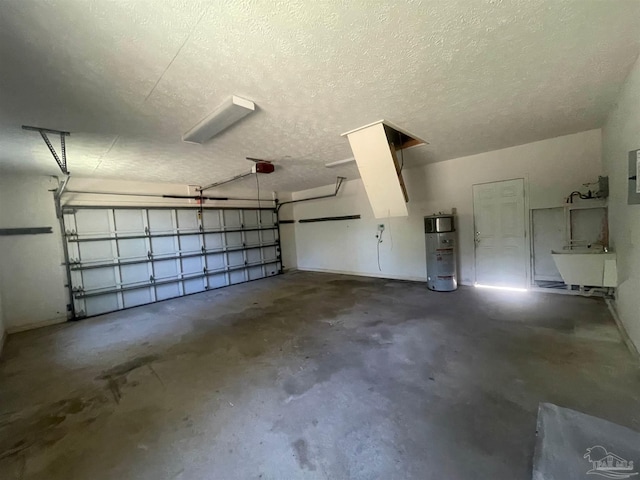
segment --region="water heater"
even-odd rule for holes
[[[452,291],[457,289],[456,263],[455,242],[455,219],[454,215],[448,214],[441,214],[424,217],[426,249],[427,267],[427,286],[430,290],[437,291]]]

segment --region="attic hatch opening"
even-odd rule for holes
[[[402,151],[408,148],[428,143],[427,142],[387,121],[381,120],[343,134],[347,136],[373,211],[376,218],[383,218],[395,216],[408,216],[407,204],[409,199],[402,173],[402,165],[398,158],[398,151],[403,155]]]
[[[409,199],[408,195],[402,174],[403,166],[404,168],[403,150],[415,146],[423,144],[421,140],[416,139],[405,133],[396,130],[385,124],[384,129],[390,148],[396,171],[405,202],[408,203]],[[401,152],[402,161],[398,160],[397,152]]]

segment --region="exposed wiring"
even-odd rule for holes
[[[595,198],[591,190],[589,190],[587,194],[582,194],[581,192],[577,191],[573,191],[567,198],[566,203],[573,203],[573,199],[575,195],[582,199],[591,199]]]
[[[377,236],[376,234],[377,240],[377,262],[379,270],[379,271],[383,271],[381,270],[380,259],[380,245],[382,242],[382,238],[384,230],[381,230],[379,234]]]

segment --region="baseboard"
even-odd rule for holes
[[[636,360],[640,361],[640,353],[628,334],[624,325],[620,319],[615,306],[615,302],[611,299],[604,299],[614,320],[620,332],[624,342],[631,353],[636,359]]]
[[[40,328],[44,327],[58,324],[63,323],[67,321],[67,317],[58,317],[51,319],[40,322],[33,323],[16,326],[7,328],[6,331],[7,334],[12,334],[34,329]]]
[[[423,277],[401,276],[382,273],[378,274],[339,270],[325,269],[302,267],[298,266],[297,269],[299,271],[316,272],[323,273],[332,273],[337,274],[359,276],[375,278],[389,279],[398,280],[413,281],[425,283],[427,278]]]

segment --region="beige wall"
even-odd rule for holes
[[[60,322],[66,320],[65,275],[63,266],[62,243],[53,200],[53,194],[48,190],[56,188],[56,181],[52,177],[40,176],[13,176],[3,175],[0,179],[0,228],[37,227],[53,227],[53,234],[24,235],[16,236],[0,236],[0,292],[2,296],[5,328],[10,332],[26,327]]]
[[[403,279],[426,280],[426,268],[423,217],[436,212],[457,209],[458,221],[459,266],[460,282],[473,285],[475,279],[474,256],[472,184],[519,178],[525,178],[527,208],[561,207],[570,191],[583,188],[581,184],[595,181],[602,174],[601,157],[601,130],[593,130],[519,146],[408,169],[403,173],[409,192],[409,216],[384,219],[374,219],[361,180],[347,181],[338,198],[296,204],[294,208],[295,219],[331,216],[361,214],[362,220],[302,224],[296,223],[295,230],[298,269],[323,270]],[[386,228],[380,250],[381,271],[377,268],[376,229],[378,223],[384,223]],[[294,199],[330,193],[335,187],[331,186],[294,193]]]
[[[620,318],[636,347],[640,349],[640,205],[627,205],[628,177],[628,151],[640,149],[640,60],[638,60],[628,77],[614,109],[611,113],[603,129],[603,161],[606,172],[609,176],[611,193],[609,201],[610,234],[612,246],[617,253],[619,281],[615,305]]]

